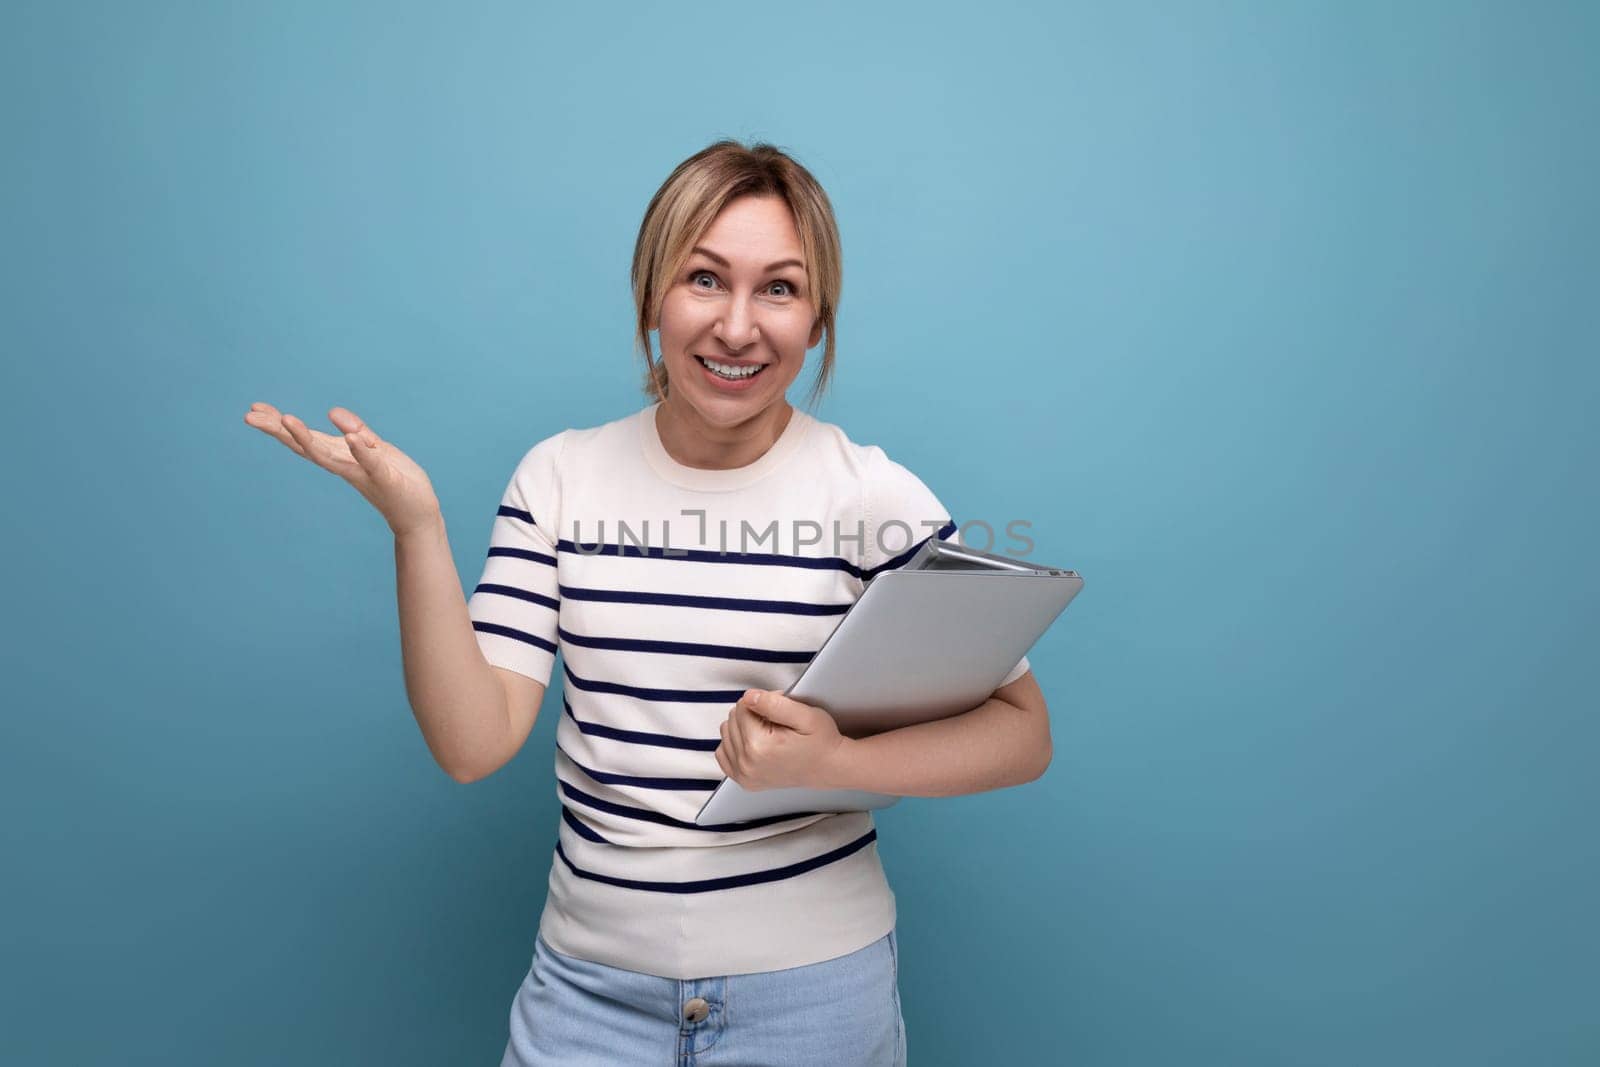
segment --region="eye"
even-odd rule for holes
[[[798,290],[796,285],[785,279],[778,279],[769,284],[768,289],[769,293],[775,287],[782,287],[782,291],[774,295],[786,298],[797,296]],[[717,276],[712,272],[703,268],[692,270],[688,277],[691,287],[702,288],[708,288],[697,283],[701,277],[708,278],[715,282]]]

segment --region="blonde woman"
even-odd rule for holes
[[[414,462],[345,407],[328,413],[341,435],[325,434],[259,403],[245,420],[350,483],[382,513],[395,535],[403,659],[408,696],[433,756],[457,781],[474,782],[509,762],[530,735],[560,650],[564,670],[554,766],[561,816],[531,967],[512,1004],[504,1065],[646,1064],[904,1064],[907,1045],[899,998],[895,900],[880,862],[871,812],[812,813],[705,827],[693,819],[724,775],[752,789],[800,785],[866,789],[906,796],[951,796],[1024,783],[1043,773],[1051,752],[1046,703],[1024,658],[983,705],[956,717],[859,739],[842,737],[828,714],[782,695],[874,575],[903,564],[926,537],[956,538],[956,524],[923,482],[899,463],[787,402],[808,351],[825,340],[813,401],[831,377],[841,279],[840,239],[829,199],[808,170],[776,147],[723,140],[681,162],[653,197],[639,230],[631,275],[648,405],[603,425],[562,430],[534,443],[516,465],[494,519],[480,583],[464,597],[430,480]]]

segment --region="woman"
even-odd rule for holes
[[[841,273],[838,231],[828,198],[807,170],[775,147],[719,141],[679,164],[653,197],[638,234],[631,275],[649,406],[601,426],[563,430],[534,444],[516,466],[496,515],[480,584],[464,598],[437,501],[424,471],[347,408],[329,412],[343,436],[322,434],[262,403],[245,420],[353,484],[384,516],[396,536],[397,579],[407,694],[434,758],[462,783],[485,777],[511,759],[531,732],[560,649],[564,686],[554,762],[562,817],[531,967],[513,1002],[504,1064],[739,1063],[901,1064],[907,1054],[898,990],[895,902],[879,860],[871,812],[821,813],[699,827],[694,815],[724,775],[751,789],[801,785],[940,797],[1023,783],[1041,775],[1051,756],[1046,706],[1025,658],[988,701],[965,714],[861,739],[842,738],[828,714],[782,695],[875,573],[902,565],[928,536],[955,539],[957,527],[928,488],[906,468],[787,403],[807,351],[827,338],[813,399],[831,376]],[[659,331],[661,360],[651,354],[650,331]]]

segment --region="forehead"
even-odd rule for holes
[[[787,257],[802,258],[800,238],[787,203],[775,196],[741,196],[726,204],[696,243],[730,258],[758,257],[764,264],[771,259]]]

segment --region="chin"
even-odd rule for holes
[[[692,397],[689,390],[684,390],[684,399],[711,421],[722,421],[732,424],[739,423],[780,400],[783,395],[764,392],[758,393],[753,392],[737,396],[708,394],[704,391],[694,391]]]

